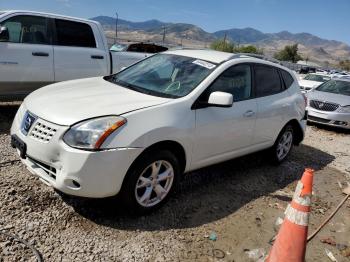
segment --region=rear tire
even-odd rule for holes
[[[123,204],[126,208],[127,212],[137,215],[147,214],[157,209],[167,202],[178,182],[178,179],[181,173],[179,161],[173,153],[167,150],[159,150],[145,153],[133,164],[128,172],[122,187],[120,196]]]
[[[281,163],[287,158],[291,151],[293,146],[294,136],[294,131],[292,125],[288,125],[283,128],[283,129],[278,136],[274,145],[271,149],[270,148],[272,161],[275,164],[279,164]]]

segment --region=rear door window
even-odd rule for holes
[[[64,20],[59,19],[55,19],[56,36],[56,40],[55,44],[61,46],[85,47],[90,48],[96,48],[96,43],[94,35],[92,29],[89,25],[84,23]]]
[[[276,94],[282,91],[283,89],[282,90],[281,80],[277,69],[271,66],[260,65],[256,65],[254,66],[255,76],[255,82],[256,96],[258,97],[262,97]]]

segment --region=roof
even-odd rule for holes
[[[50,13],[41,12],[25,10],[1,10],[2,15],[6,15],[14,13],[20,13],[37,15],[54,17],[59,18],[70,20],[74,20],[83,22],[87,22],[96,24],[100,24],[97,21],[91,20],[75,17]]]
[[[214,63],[221,63],[232,58],[233,58],[234,54],[230,53],[212,50],[196,50],[186,49],[182,49],[180,50],[173,50],[164,52],[164,53],[178,55],[189,57],[191,57],[207,61]]]

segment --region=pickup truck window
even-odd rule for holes
[[[2,22],[1,26],[6,27],[8,31],[8,37],[7,42],[19,43],[34,44],[49,44],[48,34],[47,29],[47,19],[43,17],[37,16],[26,16],[23,15],[19,16],[12,17],[3,22]]]
[[[96,43],[94,35],[92,30],[89,25],[84,23],[64,20],[59,19],[55,19],[56,33],[56,45],[65,46],[83,47],[92,48],[96,48]]]

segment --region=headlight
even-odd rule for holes
[[[344,107],[340,107],[340,110],[339,108],[338,112],[345,113],[350,113],[350,106],[342,106]]]
[[[125,124],[127,121],[125,118],[117,116],[111,116],[107,117],[103,117],[94,119],[87,120],[79,123],[71,127],[65,134],[63,138],[63,141],[70,146],[83,149],[87,149],[92,150],[101,149],[102,144],[107,138],[111,134],[116,130]]]

